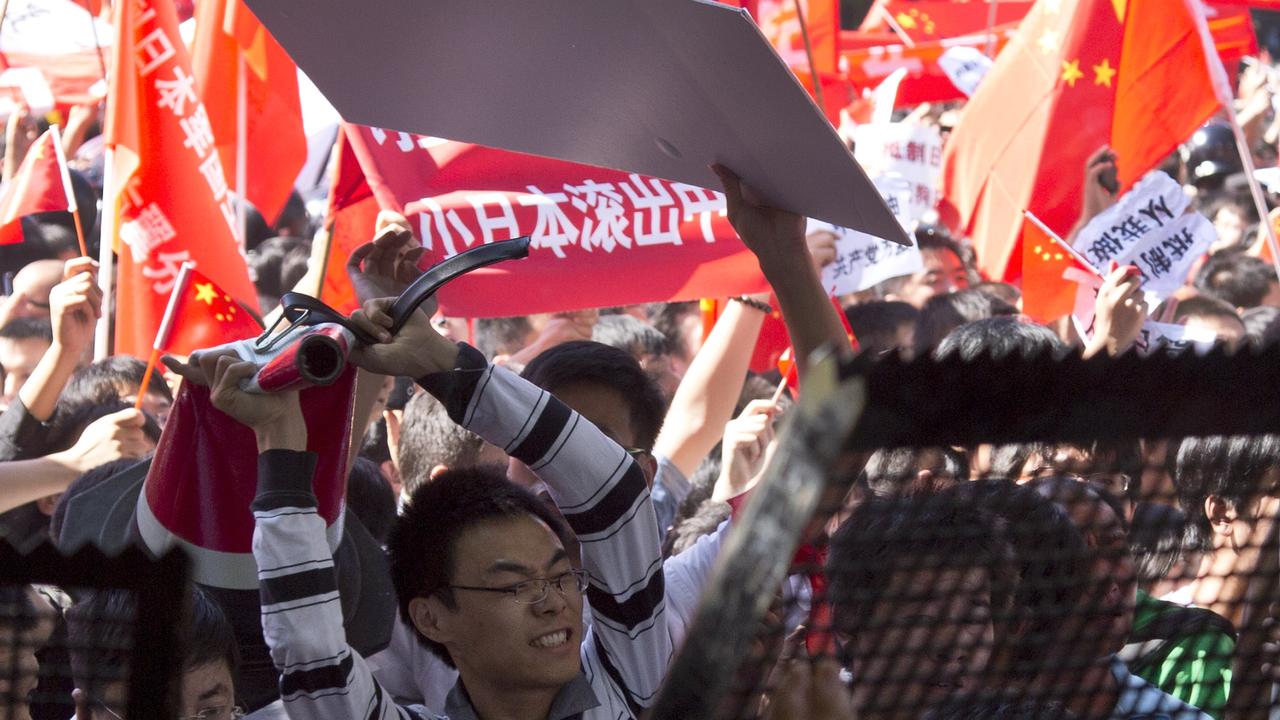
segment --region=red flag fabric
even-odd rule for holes
[[[56,145],[55,132],[51,129],[42,134],[32,145],[15,175],[0,193],[0,244],[22,243],[23,235],[20,221],[22,217],[36,213],[52,211],[70,211],[74,206],[74,197],[70,195],[64,166],[59,149]]]
[[[899,68],[905,68],[909,71],[901,84],[897,100],[898,107],[911,106],[926,102],[942,102],[964,98],[963,94],[946,75],[938,64],[939,57],[952,47],[970,47],[985,51],[987,44],[985,31],[981,34],[974,34],[940,40],[921,41],[911,48],[900,43],[895,35],[887,38],[881,33],[842,32],[841,55],[847,66],[849,81],[854,88],[873,88]],[[997,36],[996,51],[1002,49],[1017,27],[1014,22],[995,27],[994,32]]]
[[[189,260],[240,304],[257,313],[257,295],[233,236],[234,210],[206,110],[196,92],[187,53],[179,35],[173,4],[167,0],[139,0],[114,3],[114,24],[119,30],[111,69],[105,140],[108,150],[113,153],[103,204],[104,242],[110,242],[119,255],[115,352],[147,358],[181,265]]]
[[[868,12],[860,30],[883,33],[897,33],[887,18],[891,19],[914,43],[927,42],[973,34],[986,33],[991,16],[992,3],[988,0],[889,0]],[[1000,0],[995,6],[994,25],[1000,26],[1021,21],[1031,9],[1034,0]]]
[[[1126,0],[1039,0],[972,99],[947,145],[942,178],[944,201],[957,213],[959,230],[973,238],[980,270],[991,279],[1015,281],[1022,276],[1023,210],[1031,210],[1053,230],[1064,236],[1079,217],[1085,158],[1106,143],[1117,152],[1121,187],[1126,189],[1222,107],[1220,98],[1231,98],[1197,5],[1188,0]]]
[[[1028,223],[1023,237],[1022,256],[1022,313],[1037,321],[1047,323],[1071,313],[1074,308],[1078,285],[1063,278],[1063,274],[1070,266],[1085,270],[1073,257],[1033,223]]]
[[[426,249],[423,268],[474,246],[532,234],[530,257],[472,273],[450,284],[439,295],[442,313],[457,317],[496,317],[586,308],[752,294],[768,289],[754,256],[744,248],[726,219],[721,194],[681,183],[484,147],[348,125],[342,161],[357,159],[364,181],[356,180],[354,168],[340,167],[330,220],[332,237],[322,299],[340,310],[354,307],[348,291],[329,293],[335,285],[345,287],[345,274],[341,269],[354,246],[371,239],[376,207],[365,200],[371,192],[379,208],[396,210],[407,216]]]
[[[178,288],[175,300],[173,318],[167,338],[161,338],[160,351],[165,353],[188,355],[197,350],[258,336],[262,331],[262,327],[255,317],[241,306],[211,279],[193,268],[184,287]]]
[[[197,8],[195,41],[191,52],[197,87],[207,109],[219,153],[228,180],[234,186],[237,177],[238,109],[243,91],[246,148],[245,196],[271,223],[278,217],[307,158],[307,147],[302,121],[296,65],[240,0],[203,0]],[[240,78],[246,82],[242,92]]]

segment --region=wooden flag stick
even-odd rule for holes
[[[155,371],[162,351],[168,340],[171,330],[179,299],[186,290],[195,263],[188,261],[183,263],[178,274],[159,327],[153,345],[135,403],[135,409],[141,409],[152,375]]]
[[[891,12],[883,5],[876,5],[881,13],[884,20],[890,27],[892,31],[896,34],[906,47],[911,48],[915,48],[915,43],[893,16]]]
[[[67,163],[60,133],[60,127],[55,123],[50,128],[65,196],[68,204],[68,211],[72,214],[80,250],[82,257],[89,257],[88,251],[80,216],[69,173],[69,167]]]
[[[1039,228],[1044,233],[1072,256],[1076,260],[1098,277],[1106,277],[1085,256],[1074,248],[1054,232],[1037,217],[1029,211],[1024,211],[1024,216]]]
[[[816,100],[819,107],[825,116],[826,110],[819,73],[816,67],[805,15],[800,0],[794,0],[795,7],[801,30]]]
[[[771,400],[771,404],[777,405],[788,386],[787,380],[790,373],[788,372],[782,379],[776,389]]]
[[[995,59],[995,52],[996,40],[994,28],[997,17],[997,9],[999,0],[988,0],[989,4],[989,8],[987,26],[987,36],[986,55],[993,60]]]

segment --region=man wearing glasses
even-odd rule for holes
[[[352,361],[373,373],[414,377],[447,407],[450,417],[533,469],[546,484],[572,533],[532,494],[508,481],[501,471],[476,468],[446,472],[416,491],[390,535],[388,549],[401,612],[430,651],[458,670],[459,680],[445,703],[447,718],[522,717],[557,720],[635,717],[653,700],[671,656],[658,529],[643,469],[625,449],[558,400],[506,370],[489,365],[476,349],[446,341],[420,312],[393,338],[387,333],[389,300],[376,300],[352,318],[383,341],[353,353]],[[330,547],[310,487],[316,458],[306,451],[306,431],[296,394],[248,395],[237,383],[256,369],[226,356],[197,358],[181,370],[188,379],[210,383],[214,405],[255,430],[260,452],[254,552],[259,568],[264,633],[281,676],[281,696],[291,718],[426,718],[423,708],[398,708],[345,640]],[[574,570],[563,540],[574,536],[581,546],[582,570]],[[592,626],[583,630],[584,596],[590,600]]]

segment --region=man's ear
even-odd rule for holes
[[[390,458],[399,473],[399,445],[401,434],[401,428],[404,410],[383,410],[383,417],[386,426],[387,442]]]
[[[1236,520],[1238,516],[1234,505],[1222,497],[1210,494],[1204,501],[1204,509],[1214,534],[1231,534],[1231,524]]]
[[[429,473],[429,479],[433,480],[443,473],[448,471],[449,469],[446,465],[438,464],[433,466]]]
[[[651,490],[655,481],[658,468],[658,463],[656,458],[650,453],[645,453],[640,457],[640,462],[642,469],[645,474],[647,483]]]
[[[451,625],[449,621],[452,614],[437,597],[417,597],[411,600],[408,606],[410,619],[415,628],[426,637],[434,642],[448,646],[453,640],[453,635],[450,631]]]

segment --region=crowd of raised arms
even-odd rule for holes
[[[1236,353],[1280,340],[1280,278],[1259,249],[1266,235],[1227,125],[1216,119],[1162,166],[1213,225],[1218,238],[1159,308],[1144,304],[1140,267],[1103,267],[1089,339],[1069,321],[1038,324],[1022,313],[1022,288],[980,277],[971,240],[927,221],[914,230],[923,269],[832,300],[821,275],[837,258],[837,235],[764,203],[733,168],[715,165],[732,223],[773,292],[718,300],[719,315],[708,319],[696,300],[497,318],[448,318],[428,302],[393,331],[392,302],[417,274],[422,242],[403,216],[384,211],[345,267],[361,307],[347,321],[377,342],[356,344],[348,361],[358,368],[345,492],[345,523],[372,537],[379,562],[358,567],[337,548],[314,479],[323,464],[310,437],[334,419],[305,413],[297,391],[262,393],[243,389],[259,367],[226,350],[165,357],[159,368],[124,354],[91,361],[103,301],[98,262],[83,256],[69,213],[44,213],[23,219],[24,243],[0,246],[0,269],[12,275],[0,304],[0,536],[22,553],[48,542],[69,553],[103,521],[75,505],[153,456],[182,385],[205,388],[212,407],[251,433],[258,446],[251,549],[259,584],[248,606],[221,587],[189,581],[180,624],[174,718],[321,720],[616,720],[645,717],[661,693],[722,552],[729,546],[821,348],[874,356],[961,358],[1077,352],[1090,356],[1134,353],[1148,319],[1185,327]],[[1280,500],[1280,435],[881,449],[841,463],[851,488],[804,542],[762,626],[736,692],[734,716],[776,720],[1034,718],[1216,720],[1265,717],[1280,675],[1280,595],[1251,592],[1251,579],[1273,569]],[[0,720],[119,720],[128,714],[130,634],[141,623],[134,591],[0,583]],[[311,251],[320,222],[295,193],[273,226],[252,214],[245,256],[265,314],[320,261]],[[98,131],[93,109],[77,108],[62,139],[89,237],[101,194],[102,153],[81,146]],[[1255,161],[1274,166],[1280,123],[1266,79],[1246,71],[1236,100]],[[1115,153],[1100,147],[1085,167],[1078,231],[1117,202]],[[786,323],[799,382],[749,369],[762,328],[771,316]],[[373,570],[384,585],[385,624],[354,622],[344,600]],[[11,181],[40,127],[19,110],[7,122],[3,180]],[[913,112],[912,121],[948,131],[963,103]],[[1246,623],[1266,634],[1247,643]]]

